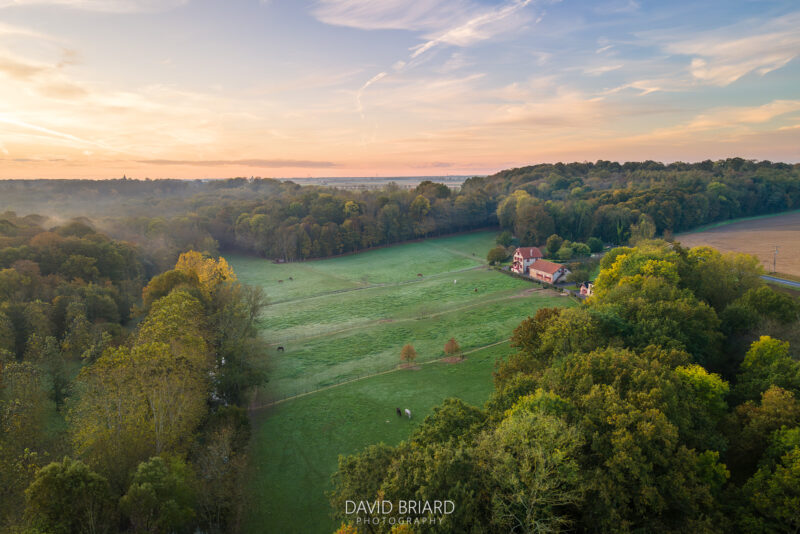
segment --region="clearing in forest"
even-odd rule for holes
[[[511,351],[507,343],[486,347],[508,339],[518,323],[541,307],[575,305],[573,300],[528,282],[499,273],[486,265],[485,255],[494,244],[495,232],[481,232],[400,245],[337,258],[277,265],[267,260],[238,256],[228,257],[241,282],[263,286],[271,302],[261,319],[262,335],[269,345],[269,381],[254,400],[254,430],[248,491],[253,504],[247,507],[246,532],[262,532],[265,526],[276,532],[333,532],[325,496],[339,454],[351,454],[372,443],[401,441],[442,399],[454,395],[480,406],[491,392],[493,362]],[[464,351],[474,351],[458,364],[433,362],[444,357],[443,346],[453,336]],[[410,342],[418,353],[414,369],[397,369],[402,346]],[[394,412],[396,407],[412,409],[414,420],[399,419]],[[271,406],[272,402],[308,392],[314,392]]]

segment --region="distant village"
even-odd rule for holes
[[[511,272],[517,273],[548,284],[558,284],[566,281],[566,276],[571,273],[568,268],[561,264],[556,263],[543,259],[544,255],[538,247],[519,247],[514,251],[512,264],[510,268]],[[593,284],[587,281],[580,284],[579,294],[583,297],[587,297],[593,295]]]

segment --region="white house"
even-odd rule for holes
[[[529,268],[529,274],[531,277],[544,282],[553,284],[564,280],[567,275],[571,272],[563,265],[540,259],[533,262]]]
[[[515,250],[513,257],[513,262],[511,267],[511,271],[520,274],[526,274],[530,265],[534,262],[543,258],[543,255],[539,248],[535,247],[520,247]]]

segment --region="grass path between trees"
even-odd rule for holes
[[[339,455],[353,454],[369,445],[381,442],[394,445],[407,437],[435,407],[448,397],[458,397],[473,405],[482,406],[492,391],[492,373],[496,360],[513,352],[506,341],[472,352],[460,363],[431,362],[413,369],[398,369],[331,387],[269,406],[252,413],[253,428],[248,475],[245,491],[248,499],[242,532],[249,534],[272,532],[287,534],[331,534],[337,526],[331,518],[327,495],[331,488],[331,476],[336,469]],[[412,410],[413,418],[395,416],[396,407]]]

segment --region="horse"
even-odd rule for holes
[[[408,418],[411,419],[412,417],[412,415],[410,409],[406,408],[404,411]]]
[[[398,407],[396,408],[396,412],[398,416],[398,417],[402,417],[402,412],[400,408]]]
[[[278,346],[277,349],[277,351],[282,352],[284,352],[284,347],[282,346]]]
[[[423,274],[421,273],[417,273],[417,277],[423,277]]]

